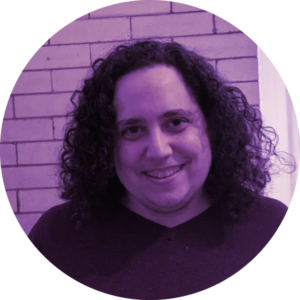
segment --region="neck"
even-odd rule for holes
[[[149,208],[145,206],[140,202],[132,197],[128,196],[121,201],[123,205],[135,213],[149,220],[164,226],[171,228],[186,222],[202,213],[211,206],[211,201],[208,199],[210,198],[202,193],[190,201],[189,201],[187,205],[173,211],[161,211]]]

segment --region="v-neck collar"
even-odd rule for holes
[[[200,222],[201,219],[206,219],[210,214],[211,216],[211,212],[215,210],[215,205],[212,205],[198,215],[184,222],[173,227],[169,227],[158,223],[144,217],[134,212],[125,206],[121,204],[120,203],[119,212],[124,218],[129,219],[130,219],[138,224],[141,224],[141,226],[148,226],[165,231],[172,231],[174,232],[179,230],[179,231],[183,228],[189,228],[194,224]]]

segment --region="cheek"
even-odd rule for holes
[[[120,142],[117,142],[115,147],[114,150],[114,161],[116,170],[118,174],[120,173],[123,167],[124,163],[124,156],[122,151],[123,148]]]
[[[201,135],[200,141],[202,149],[202,155],[203,155],[211,162],[212,155],[211,152],[211,148],[209,139],[207,135],[203,135],[202,137]]]
[[[115,148],[114,153],[115,161],[115,165],[118,173],[119,171],[124,172],[132,170],[136,165],[138,156],[138,152],[139,150],[137,146],[133,143],[122,141],[123,142],[118,142],[117,146]]]
[[[194,131],[187,135],[185,137],[181,142],[181,147],[182,151],[187,157],[187,158],[191,159],[191,171],[193,175],[198,174],[198,177],[201,173],[206,176],[208,174],[211,164],[212,157],[210,143],[208,138],[206,134],[204,134],[204,129],[200,135],[198,130],[194,130]]]
[[[202,135],[199,139],[200,150],[198,153],[198,159],[204,172],[208,172],[210,168],[212,159],[212,155],[211,151],[210,142],[207,136],[208,135]]]
[[[206,123],[202,114],[199,111],[199,113],[195,115],[194,122],[194,127],[197,131],[195,134],[198,136],[203,149],[203,151],[207,151],[211,152],[210,146],[210,142],[208,136],[207,130]]]
[[[182,137],[180,141],[181,147],[181,148],[194,157],[201,157],[205,156],[210,157],[211,155],[210,143],[207,135],[203,128],[193,128],[187,132]]]

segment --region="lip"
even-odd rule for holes
[[[158,169],[157,167],[157,169],[153,169],[142,172],[143,173],[150,172],[154,172],[159,171],[157,172],[162,172],[169,168],[172,168],[182,166],[183,164],[179,165],[176,165],[163,168]]]
[[[175,179],[182,170],[184,168],[185,164],[180,164],[182,165],[176,165],[171,167],[181,167],[180,168],[176,173],[175,173],[168,177],[162,178],[157,178],[151,177],[146,174],[146,172],[157,171],[163,171],[169,168],[171,168],[170,167],[160,168],[149,170],[142,172],[143,176],[144,176],[151,182],[159,184],[163,184],[168,183]]]

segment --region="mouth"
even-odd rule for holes
[[[183,168],[184,164],[180,165],[170,167],[163,169],[156,169],[144,172],[145,175],[151,178],[157,179],[161,179],[168,178],[172,176],[177,173]]]

